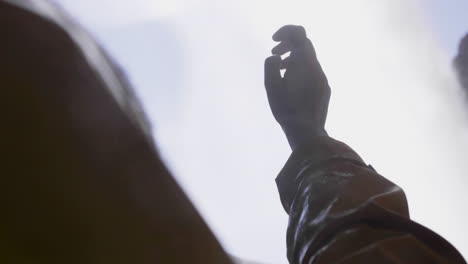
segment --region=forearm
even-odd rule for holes
[[[282,122],[281,125],[283,131],[287,139],[291,149],[294,151],[297,147],[305,144],[309,144],[313,143],[314,139],[319,137],[328,136],[328,134],[324,128],[312,126],[306,122],[302,122],[299,120],[290,119]]]
[[[288,256],[291,263],[310,263],[313,259],[320,263],[330,263],[345,259],[351,263],[359,263],[364,260],[370,263],[383,263],[390,258],[396,258],[405,263],[427,263],[423,261],[429,259],[435,263],[441,263],[445,259],[449,259],[455,263],[464,263],[461,257],[450,244],[431,231],[410,220],[405,196],[402,189],[378,174],[364,163],[360,157],[348,146],[325,136],[316,138],[312,143],[297,148],[278,177],[277,182],[283,205],[290,217],[287,236]],[[409,248],[412,262],[406,259]],[[397,245],[405,245],[401,249]]]
[[[331,90],[326,77],[317,59],[314,47],[301,26],[287,25],[279,29],[273,36],[273,40],[281,42],[271,51],[274,55],[265,60],[265,86],[272,111],[275,118],[282,127],[293,151],[292,155],[276,180],[283,206],[290,217],[287,239],[288,257],[292,264],[313,263],[415,263],[465,263],[460,254],[445,240],[433,232],[410,220],[406,198],[402,189],[378,174],[361,159],[350,147],[329,137],[324,130]],[[291,56],[283,59],[279,57],[289,51]],[[280,73],[282,68],[287,69],[283,78]]]

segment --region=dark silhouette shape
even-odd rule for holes
[[[463,88],[464,88],[465,92],[468,92],[468,33],[461,41],[459,46],[458,53],[454,61],[455,67],[459,81]]]
[[[0,144],[1,148],[0,235],[0,263],[133,263],[204,263],[230,264],[231,261],[189,200],[167,170],[158,155],[148,131],[149,126],[138,102],[124,76],[104,52],[88,34],[68,18],[64,12],[47,1],[26,0],[0,1],[0,82],[2,89]]]
[[[281,42],[271,52],[276,55],[267,59],[265,63],[265,84],[270,105],[274,116],[284,130],[292,149],[294,149],[301,143],[308,140],[312,136],[326,136],[327,134],[324,128],[327,115],[330,90],[327,79],[317,60],[314,48],[311,42],[306,37],[305,31],[302,27],[286,26],[273,35],[273,40]],[[280,55],[291,52],[290,56],[282,62]],[[283,79],[280,74],[280,69],[287,69]],[[313,85],[314,89],[310,89]]]
[[[0,232],[0,263],[198,263],[227,264],[231,261],[200,216],[170,174],[159,157],[150,134],[148,122],[124,75],[89,35],[67,17],[62,10],[46,1],[26,0],[0,0],[0,81],[2,92],[0,141],[1,151]],[[290,218],[287,238],[288,256],[291,263],[413,263],[465,263],[460,254],[443,238],[409,219],[407,204],[403,191],[368,167],[350,147],[329,137],[324,128],[330,95],[330,88],[303,27],[287,26],[275,33],[274,39],[282,42],[272,51],[279,55],[291,50],[290,58],[282,61],[277,55],[267,59],[265,66],[265,82],[273,114],[283,128],[294,152],[277,178],[282,203]],[[278,73],[282,67],[287,70],[284,78]]]
[[[328,136],[324,127],[330,95],[330,87],[318,61],[312,43],[307,38],[304,28],[297,26],[285,26],[273,35],[273,40],[281,42],[272,51],[274,55],[265,61],[265,84],[271,108],[276,119],[282,127],[290,143],[293,153],[276,180],[282,204],[289,217],[287,236],[288,260],[292,263],[313,263],[318,264],[337,263],[466,263],[458,251],[447,241],[432,231],[410,220],[407,202],[403,190],[377,173],[371,166],[367,166],[361,158],[347,145]],[[291,56],[282,61],[280,56],[289,51]],[[283,79],[280,74],[281,67],[287,69]]]

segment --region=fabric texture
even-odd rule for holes
[[[447,241],[435,233],[410,219],[405,195],[402,189],[380,175],[371,167],[366,165],[360,157],[347,145],[324,135],[313,139],[310,143],[302,145],[294,151],[276,180],[284,210],[289,214],[289,223],[287,234],[288,260],[295,264],[315,263],[319,264],[328,263],[466,263],[457,250]]]

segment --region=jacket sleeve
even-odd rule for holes
[[[347,145],[328,137],[317,137],[312,142],[299,147],[294,151],[276,180],[282,204],[289,217],[287,237],[288,260],[292,263],[410,263],[466,263],[458,251],[447,241],[432,231],[410,220],[406,198],[402,189],[377,173],[371,166],[367,166],[359,156]]]

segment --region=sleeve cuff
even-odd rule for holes
[[[283,168],[280,172],[276,179],[277,188],[279,192],[282,205],[286,212],[289,213],[289,209],[294,198],[302,174],[306,170],[319,167],[323,164],[333,160],[346,160],[358,163],[366,167],[366,165],[359,155],[355,152],[346,144],[327,136],[321,136],[315,138],[310,142],[297,147],[293,152]]]

